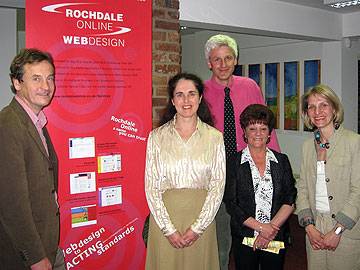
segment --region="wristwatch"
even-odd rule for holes
[[[344,230],[341,226],[337,226],[339,227],[336,227],[335,231],[334,231],[336,235],[341,235]]]

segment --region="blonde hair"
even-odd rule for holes
[[[309,97],[315,95],[319,95],[323,97],[331,104],[335,111],[333,122],[335,126],[339,125],[343,122],[344,118],[344,112],[343,107],[338,97],[334,91],[328,86],[323,84],[319,84],[315,86],[310,88],[309,89],[302,97],[302,114],[305,126],[311,129],[314,129],[315,127],[311,122],[307,112],[308,108],[308,101]]]
[[[204,50],[206,60],[209,61],[209,57],[211,50],[222,46],[227,46],[232,50],[235,57],[236,59],[238,56],[238,51],[237,44],[235,40],[229,36],[221,34],[220,34],[212,36],[208,39],[205,45]]]

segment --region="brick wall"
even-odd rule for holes
[[[169,78],[180,71],[181,67],[180,63],[181,59],[180,33],[179,16],[179,0],[153,0],[152,14],[153,18],[152,47],[152,87],[152,100],[153,104],[152,108],[153,118],[153,127],[157,127],[161,113],[167,102],[167,82]]]

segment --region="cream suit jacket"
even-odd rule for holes
[[[330,139],[330,147],[327,151],[327,155],[325,167],[326,181],[328,195],[330,207],[330,214],[334,220],[334,225],[338,222],[342,224],[347,228],[343,235],[349,238],[356,239],[360,239],[360,224],[359,220],[360,216],[360,135],[357,134],[340,126]],[[313,138],[304,142],[302,154],[302,161],[300,173],[300,178],[297,183],[298,196],[296,205],[300,224],[305,217],[316,217],[315,196],[315,190],[317,174],[317,157]]]

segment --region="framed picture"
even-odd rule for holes
[[[253,79],[258,85],[261,89],[261,65],[259,64],[249,64],[248,68],[249,78]]]
[[[298,104],[299,100],[299,62],[285,62],[284,65],[284,130],[298,130],[299,124],[299,108]]]
[[[239,76],[243,76],[243,65],[236,65],[234,70],[233,75]]]
[[[267,105],[273,112],[276,118],[276,121],[275,128],[279,128],[279,63],[269,63],[265,64],[265,101]]]
[[[321,61],[319,60],[307,60],[305,61],[304,62],[304,94],[311,87],[321,83]],[[305,125],[304,127],[304,131],[311,131]]]
[[[304,62],[304,93],[311,87],[316,85],[320,83],[321,81],[321,61],[319,60],[307,60],[305,61]]]

